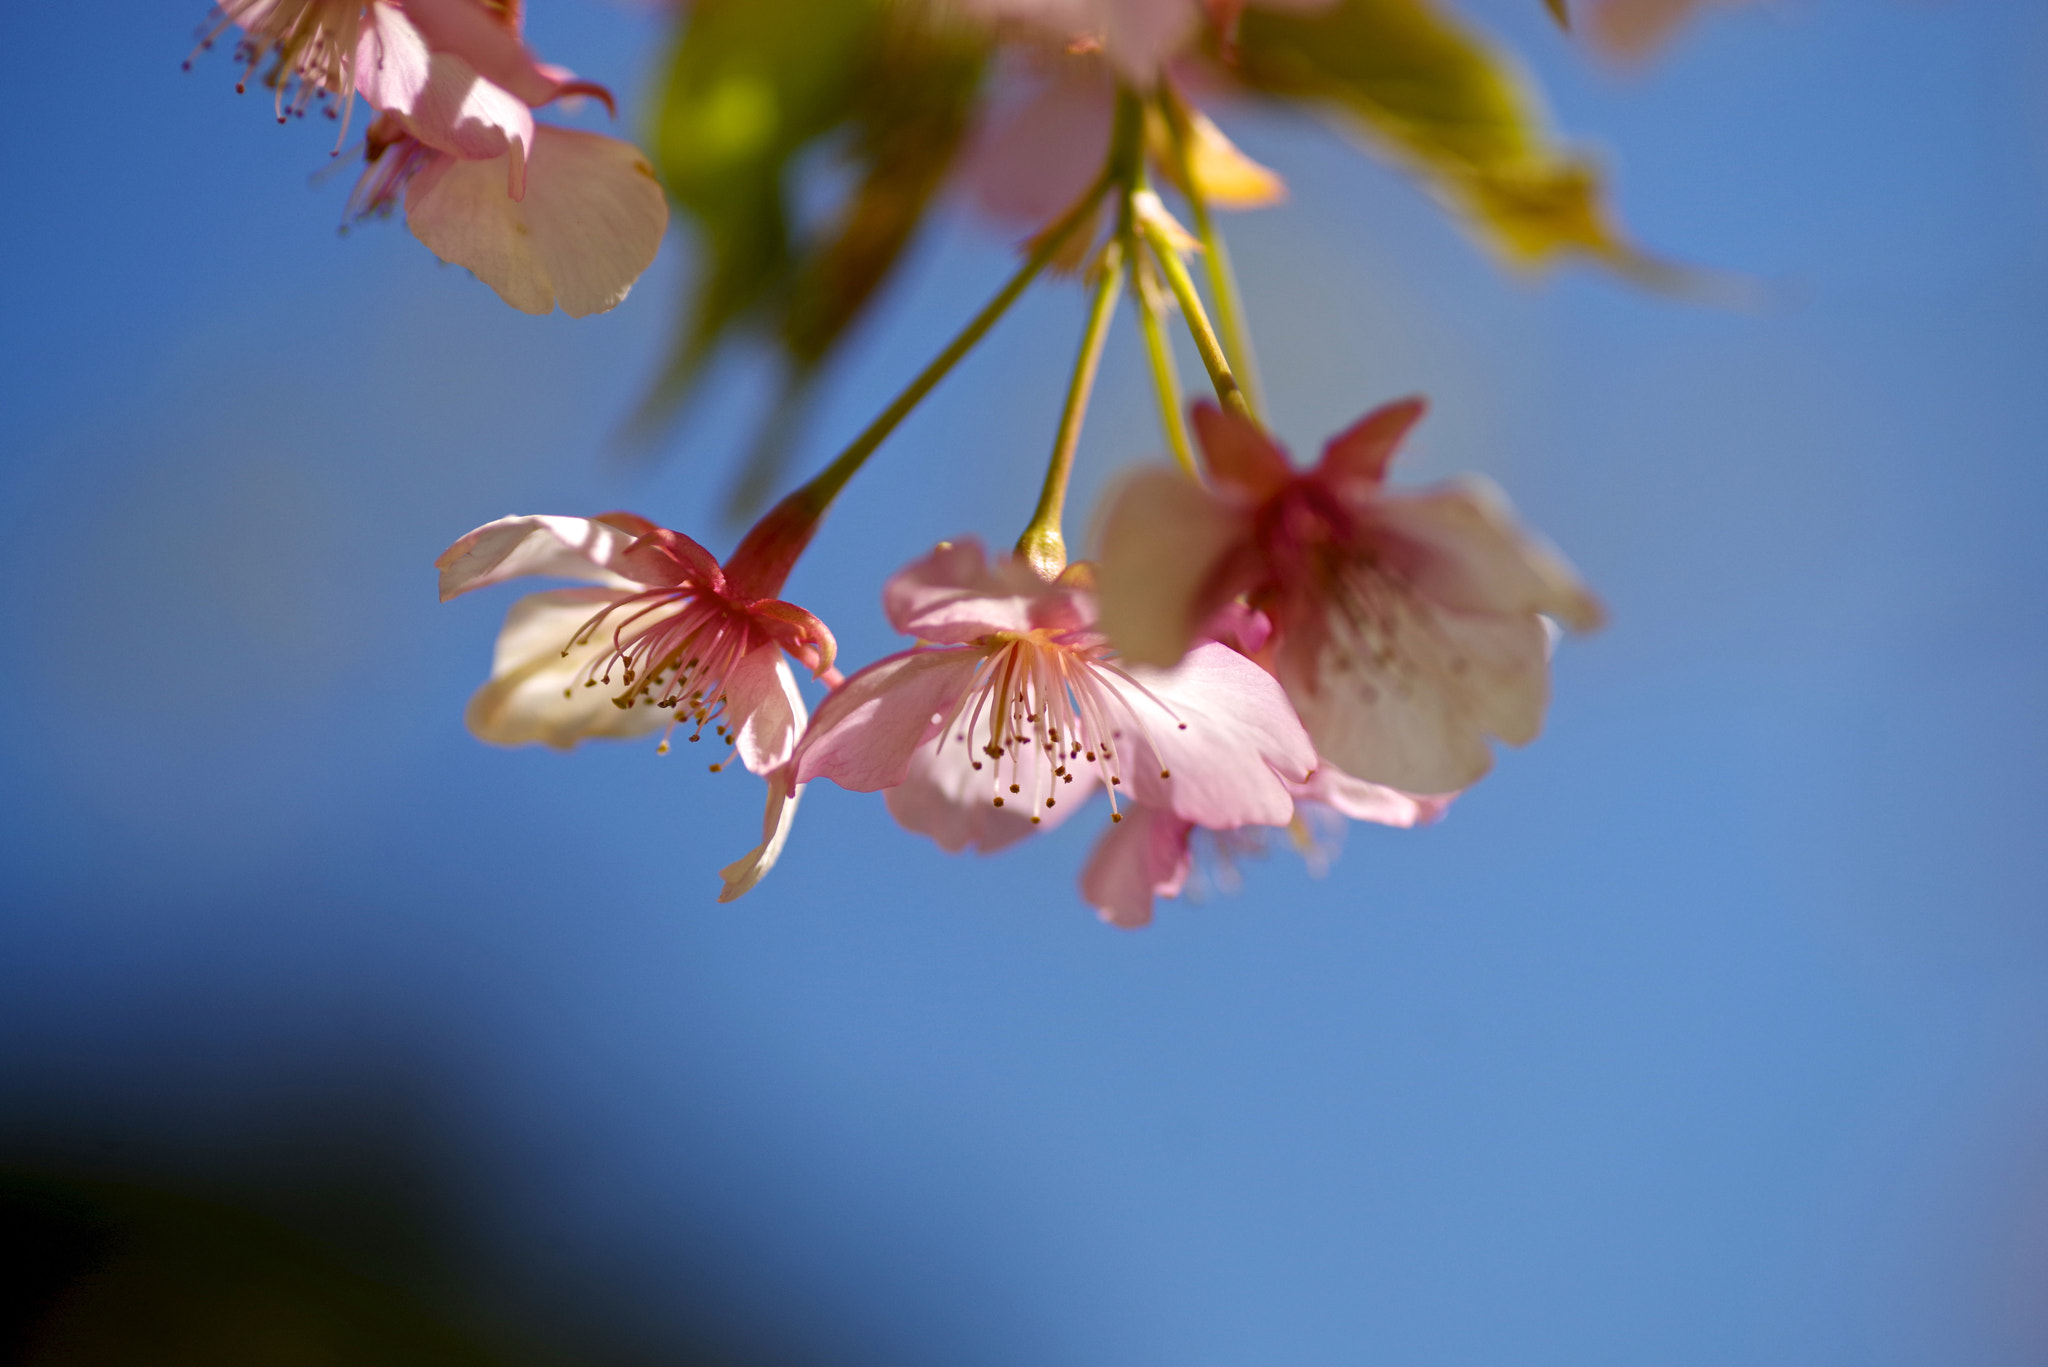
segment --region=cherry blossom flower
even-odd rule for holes
[[[1075,570],[1048,585],[1017,557],[990,564],[978,542],[944,544],[891,579],[883,600],[893,626],[929,644],[878,661],[852,676],[823,702],[793,761],[796,781],[827,777],[855,791],[886,790],[893,816],[948,849],[992,851],[1064,818],[1098,787],[1108,791],[1114,824],[1131,801],[1218,829],[1287,822],[1294,808],[1288,784],[1307,780],[1315,760],[1306,737],[1272,678],[1226,646],[1202,643],[1171,671],[1131,668],[1114,658],[1094,626],[1094,599]]]
[[[708,725],[734,752],[709,766],[718,773],[735,754],[748,770],[769,780],[762,843],[722,871],[724,902],[747,893],[774,866],[788,838],[801,791],[788,765],[807,714],[784,654],[830,679],[834,639],[821,620],[775,596],[816,525],[818,513],[791,499],[762,519],[723,566],[696,541],[631,514],[613,512],[594,519],[546,516],[507,517],[467,533],[439,558],[442,600],[528,574],[585,580],[596,587],[550,590],[528,595],[513,604],[497,641],[490,678],[471,699],[465,719],[478,738],[499,744],[541,743],[566,750],[583,739],[664,733],[661,750],[669,749],[668,734],[687,721],[695,742]]]
[[[529,101],[593,91],[610,103],[603,91],[533,62],[509,23],[492,19],[477,0],[412,0],[403,11],[388,2],[375,4],[361,41],[354,74],[363,97],[382,112],[366,140],[367,168],[351,205],[358,216],[390,212],[403,192],[408,224],[419,239],[443,259],[465,266],[521,312],[544,314],[557,307],[578,318],[616,306],[656,255],[667,224],[667,202],[644,156],[625,140],[535,123]],[[480,66],[514,83],[509,89],[481,76]]]
[[[1384,473],[1397,445],[1424,409],[1412,398],[1379,409],[1330,442],[1318,467],[1296,472],[1281,449],[1248,420],[1198,405],[1194,421],[1214,487],[1206,490],[1173,470],[1142,471],[1116,491],[1102,520],[1101,600],[1103,629],[1128,659],[1161,666],[1179,659],[1216,608],[1241,596],[1271,616],[1277,635],[1265,653],[1322,757],[1354,776],[1410,793],[1449,793],[1471,785],[1492,765],[1488,734],[1518,746],[1536,737],[1548,701],[1548,616],[1581,631],[1601,623],[1601,607],[1560,558],[1517,528],[1499,491],[1477,480],[1411,493],[1388,491]]]
[[[498,640],[491,677],[470,701],[467,723],[480,738],[500,744],[542,743],[565,749],[588,737],[640,735],[693,722],[692,741],[709,726],[732,746],[747,769],[764,776],[789,761],[806,712],[784,654],[818,674],[831,667],[834,639],[821,621],[797,606],[774,598],[794,557],[757,526],[724,567],[696,541],[631,514],[611,513],[598,518],[519,516],[498,519],[463,536],[438,559],[442,601],[522,575],[581,579],[597,586],[534,593],[514,603]]]

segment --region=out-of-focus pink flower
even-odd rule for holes
[[[465,266],[522,312],[547,313],[557,306],[577,318],[616,306],[656,255],[667,224],[667,203],[647,161],[632,144],[606,136],[536,124],[527,98],[480,75],[472,57],[543,101],[568,93],[599,91],[531,61],[509,20],[493,18],[477,0],[412,0],[403,11],[388,2],[375,4],[360,40],[354,75],[363,97],[382,112],[367,138],[368,165],[352,205],[358,214],[388,212],[404,194],[408,225],[440,258]]]
[[[1578,630],[1595,628],[1603,617],[1598,603],[1561,559],[1518,528],[1498,490],[1474,480],[1414,493],[1390,493],[1384,482],[1387,463],[1424,406],[1413,398],[1379,409],[1330,442],[1318,467],[1296,472],[1281,449],[1252,423],[1207,405],[1197,406],[1194,419],[1213,489],[1168,470],[1140,472],[1115,493],[1102,523],[1100,575],[1103,629],[1128,659],[1162,666],[1180,658],[1213,612],[1241,595],[1271,616],[1277,634],[1265,653],[1322,757],[1352,775],[1408,793],[1450,793],[1471,785],[1492,765],[1487,735],[1521,745],[1537,735],[1548,700],[1546,615]]]
[[[1227,37],[1248,0],[952,0],[955,6],[988,22],[1015,27],[1074,52],[1101,52],[1125,82],[1144,88],[1154,83],[1165,63],[1194,40],[1205,23],[1213,22]],[[1249,0],[1262,8],[1308,10],[1326,7],[1334,0]]]
[[[1717,0],[1601,0],[1587,7],[1586,28],[1594,44],[1609,55],[1627,62],[1650,57],[1701,11],[1711,7]],[[1749,0],[1718,0],[1720,6],[1731,7]]]
[[[1099,173],[1107,156],[1115,108],[1116,80],[1108,65],[1085,54],[1058,58],[1018,77],[1023,93],[992,106],[965,160],[962,176],[977,205],[993,218],[1035,224],[1048,220],[1072,204]],[[1285,185],[1277,174],[1248,157],[1199,109],[1186,109],[1190,179],[1211,208],[1246,209],[1269,207],[1285,199]],[[1160,125],[1147,134],[1163,170],[1174,175],[1174,161],[1166,155],[1166,130]]]
[[[995,850],[1064,817],[1098,786],[1109,791],[1113,823],[1132,802],[1219,829],[1286,822],[1293,812],[1289,784],[1307,781],[1315,760],[1307,738],[1272,678],[1226,646],[1201,644],[1172,670],[1132,669],[1114,658],[1094,626],[1094,600],[1073,573],[1050,585],[1013,557],[991,565],[977,542],[943,545],[890,580],[884,605],[896,629],[930,644],[880,660],[852,676],[823,702],[794,759],[796,781],[825,777],[856,791],[887,790],[892,815],[949,849]]]
[[[1106,922],[1125,928],[1139,928],[1152,921],[1155,899],[1179,897],[1195,865],[1194,840],[1202,825],[1141,805],[1126,812],[1126,820],[1102,834],[1080,877],[1081,894]],[[1306,782],[1289,785],[1296,804],[1287,830],[1295,845],[1318,876],[1327,865],[1339,839],[1344,818],[1403,828],[1430,823],[1442,815],[1455,796],[1419,797],[1356,779],[1323,762]],[[1215,858],[1228,860],[1240,842],[1232,832],[1216,833]]]

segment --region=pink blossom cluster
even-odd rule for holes
[[[1357,0],[861,0],[860,24],[775,35],[726,0],[678,8],[681,38],[658,148],[677,197],[708,236],[709,293],[687,325],[684,358],[734,316],[781,308],[789,354],[814,364],[808,306],[858,311],[945,180],[964,184],[987,211],[1032,225],[1015,275],[833,461],[764,516],[723,561],[691,537],[635,514],[506,516],[462,536],[437,561],[444,600],[525,576],[575,581],[516,601],[466,721],[484,741],[570,748],[591,737],[711,741],[714,773],[736,764],[766,784],[761,843],[722,870],[722,902],[744,895],[772,870],[791,839],[802,794],[819,779],[883,798],[895,821],[951,852],[995,853],[1092,810],[1103,817],[1078,885],[1105,921],[1135,928],[1191,885],[1203,847],[1226,859],[1280,830],[1315,864],[1345,819],[1406,828],[1434,821],[1493,765],[1494,743],[1528,744],[1543,726],[1555,634],[1598,626],[1601,608],[1561,558],[1518,527],[1498,490],[1476,479],[1414,491],[1389,486],[1387,468],[1424,406],[1414,398],[1382,406],[1330,441],[1314,468],[1297,468],[1263,425],[1243,304],[1212,209],[1270,206],[1285,197],[1281,177],[1240,153],[1200,108],[1236,74],[1299,103],[1351,106],[1519,241],[1613,251],[1592,216],[1537,212],[1586,188],[1570,162],[1534,164],[1537,129],[1473,143],[1459,120],[1517,118],[1509,73],[1439,16]],[[626,141],[540,122],[535,111],[609,92],[537,59],[524,42],[523,0],[221,0],[203,46],[234,30],[242,74],[270,87],[280,120],[322,108],[348,129],[358,100],[368,108],[354,214],[403,212],[415,236],[526,312],[588,315],[617,305],[657,253],[669,212],[648,160]],[[844,484],[1035,280],[1064,266],[1092,296],[1038,504],[1013,552],[993,554],[972,536],[939,543],[886,581],[881,606],[907,647],[842,674],[832,631],[783,592]],[[1110,486],[1091,559],[1070,563],[1061,521],[1079,437],[1113,320],[1126,305],[1139,317],[1171,467],[1140,468]],[[862,181],[831,230],[792,236],[781,190],[807,140],[852,152]],[[1183,321],[1218,401],[1186,406],[1167,326]],[[890,82],[894,70],[931,73],[932,106]]]
[[[724,566],[694,541],[633,516],[503,518],[463,536],[439,560],[443,598],[526,574],[580,579],[594,587],[544,591],[518,601],[501,632],[490,678],[470,703],[469,724],[486,741],[570,746],[585,737],[710,732],[742,765],[768,783],[762,843],[723,871],[725,901],[751,890],[783,852],[803,789],[817,778],[883,796],[894,819],[950,851],[994,852],[1064,822],[1100,794],[1105,829],[1080,878],[1082,896],[1108,922],[1135,928],[1188,883],[1197,831],[1231,839],[1262,826],[1311,835],[1327,813],[1399,827],[1431,821],[1492,765],[1489,737],[1519,746],[1536,737],[1548,699],[1549,620],[1578,630],[1597,626],[1601,609],[1567,565],[1516,526],[1499,494],[1478,481],[1406,493],[1386,486],[1387,463],[1423,406],[1413,399],[1379,409],[1330,442],[1316,468],[1300,471],[1256,424],[1205,404],[1194,410],[1206,480],[1167,468],[1139,470],[1109,496],[1098,557],[1049,576],[1022,554],[993,558],[973,539],[942,544],[892,577],[881,594],[887,619],[914,644],[840,678],[831,633],[815,617],[778,597],[822,510],[794,495],[752,530]],[[791,662],[829,686],[808,717]]]
[[[373,111],[362,141],[366,166],[350,203],[356,217],[387,215],[402,203],[410,230],[441,259],[464,266],[520,311],[584,316],[617,306],[655,257],[668,222],[667,202],[644,155],[624,140],[537,122],[533,111],[566,98],[588,97],[613,107],[607,90],[537,60],[523,42],[521,0],[220,0],[203,46],[234,28],[244,87],[253,75],[272,88],[279,120],[320,106],[343,120],[344,139],[358,98]]]

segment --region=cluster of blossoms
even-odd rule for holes
[[[888,580],[882,600],[891,625],[918,644],[839,677],[830,632],[812,614],[776,598],[824,503],[802,490],[761,521],[723,566],[693,540],[630,515],[501,518],[464,536],[439,560],[443,598],[526,574],[584,579],[599,587],[537,592],[514,605],[499,640],[491,677],[470,703],[469,726],[487,741],[568,746],[585,737],[711,731],[742,764],[769,785],[762,844],[723,871],[725,901],[751,890],[782,852],[805,784],[819,778],[884,797],[896,820],[951,851],[993,852],[1062,822],[1101,791],[1109,825],[1081,876],[1082,895],[1110,922],[1137,927],[1188,880],[1193,834],[1286,826],[1306,835],[1315,809],[1398,827],[1430,821],[1492,764],[1488,736],[1521,745],[1537,735],[1547,699],[1548,618],[1581,630],[1598,625],[1599,606],[1558,558],[1517,529],[1496,492],[1476,482],[1406,494],[1385,487],[1386,465],[1422,406],[1412,399],[1381,408],[1329,443],[1317,467],[1299,471],[1254,423],[1205,404],[1194,410],[1207,482],[1173,469],[1141,470],[1112,495],[1100,560],[1052,568],[1030,547],[992,561],[978,541],[944,543]],[[831,685],[809,719],[790,662]]]
[[[876,0],[860,12],[911,26],[872,51],[956,72],[962,32],[974,78],[948,86],[966,121],[869,76],[841,92],[872,161],[814,280],[784,232],[780,184],[798,142],[759,132],[745,161],[719,62],[685,47],[663,128],[715,132],[727,142],[663,153],[670,189],[704,229],[713,278],[679,354],[691,365],[751,298],[791,301],[786,336],[808,375],[837,333],[805,333],[803,284],[842,291],[825,311],[842,331],[900,250],[937,182],[959,181],[986,210],[1034,228],[1016,274],[838,457],[761,517],[723,562],[694,539],[634,514],[504,517],[462,536],[438,560],[443,600],[526,576],[578,581],[515,602],[466,720],[485,741],[569,748],[590,737],[712,741],[714,773],[737,762],[766,786],[762,842],[722,871],[724,901],[746,894],[776,865],[810,782],[882,794],[894,819],[949,851],[996,852],[1093,808],[1106,819],[1080,877],[1081,896],[1112,924],[1138,927],[1188,885],[1201,843],[1228,855],[1279,829],[1314,859],[1320,834],[1350,819],[1406,828],[1435,820],[1493,764],[1493,742],[1528,744],[1543,725],[1555,635],[1599,626],[1601,608],[1559,556],[1517,526],[1501,493],[1478,479],[1412,491],[1388,483],[1389,464],[1425,406],[1408,398],[1371,410],[1303,469],[1275,442],[1258,407],[1243,308],[1212,210],[1269,206],[1285,197],[1280,178],[1233,147],[1201,107],[1234,87],[1353,113],[1512,259],[1533,263],[1573,251],[1645,277],[1644,262],[1611,233],[1585,165],[1544,147],[1510,79],[1422,0]],[[356,212],[404,210],[415,235],[526,311],[598,312],[617,303],[657,251],[668,213],[648,162],[623,141],[536,123],[534,111],[567,97],[611,98],[527,51],[518,0],[224,0],[206,42],[237,30],[237,61],[272,89],[280,119],[323,107],[346,125],[358,97],[371,108]],[[909,648],[842,674],[832,631],[782,593],[836,496],[900,423],[1038,278],[1062,268],[1078,274],[1092,297],[1040,497],[1012,551],[994,555],[972,536],[939,542],[887,581],[881,603]],[[1127,304],[1141,328],[1171,466],[1138,468],[1110,486],[1091,559],[1070,562],[1062,525],[1067,485],[1111,321]],[[1186,405],[1167,328],[1184,322],[1216,399]],[[720,25],[751,0],[701,0],[687,13],[711,47],[762,26]],[[1680,0],[1598,0],[1615,13],[1683,15]],[[982,101],[976,63],[1003,58]],[[973,125],[958,147],[921,131]]]
[[[372,111],[363,139],[365,166],[349,206],[355,218],[389,215],[401,202],[413,233],[440,258],[467,267],[517,310],[586,316],[618,305],[657,253],[669,220],[666,199],[646,158],[629,141],[536,122],[535,109],[584,96],[614,107],[607,90],[537,60],[522,41],[522,0],[221,0],[201,39],[207,48],[232,31],[244,89],[253,77],[274,91],[279,122],[318,108],[340,120],[345,141],[358,98]]]

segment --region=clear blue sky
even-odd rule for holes
[[[1407,184],[1327,135],[1254,116],[1231,126],[1294,185],[1288,209],[1231,223],[1280,429],[1302,449],[1381,399],[1422,389],[1436,402],[1407,473],[1489,472],[1604,592],[1613,626],[1560,650],[1551,728],[1426,833],[1358,829],[1322,881],[1283,854],[1249,866],[1240,894],[1172,906],[1142,935],[1099,928],[1070,890],[1093,820],[991,861],[950,859],[891,825],[879,801],[819,787],[782,867],[745,903],[716,907],[714,871],[755,839],[759,785],[626,745],[555,754],[483,748],[459,724],[508,596],[435,605],[431,559],[462,530],[501,514],[633,508],[729,549],[713,510],[761,376],[742,361],[655,469],[618,461],[611,434],[653,367],[688,254],[674,241],[625,307],[587,322],[519,317],[392,224],[336,238],[345,185],[308,188],[328,134],[273,126],[221,56],[179,72],[200,4],[8,5],[15,132],[1,143],[0,404],[1,763],[0,1138],[64,1118],[191,1154],[289,1145],[295,1105],[364,1071],[402,1076],[451,1162],[441,1198],[478,1239],[473,1294],[520,1327],[548,1295],[600,1295],[656,1343],[678,1298],[718,1303],[777,1341],[889,1364],[2005,1367],[2048,1357],[2048,263],[2048,11],[2035,0],[1811,0],[1716,17],[1654,71],[1620,80],[1564,45],[1531,0],[1472,0],[1469,9],[1528,52],[1566,125],[1610,159],[1628,220],[1653,247],[1767,282],[1766,308],[1718,313],[1647,298],[1584,271],[1534,286],[1502,277]],[[1035,296],[856,483],[790,587],[858,661],[895,648],[876,601],[881,577],[943,536],[1013,537],[1029,508],[1080,311],[1070,289]],[[822,461],[1001,277],[1003,243],[956,214],[931,238],[823,404],[804,459]],[[533,0],[543,53],[636,93],[655,62],[648,22],[593,0]],[[1127,318],[1084,441],[1077,507],[1113,467],[1159,447]]]

